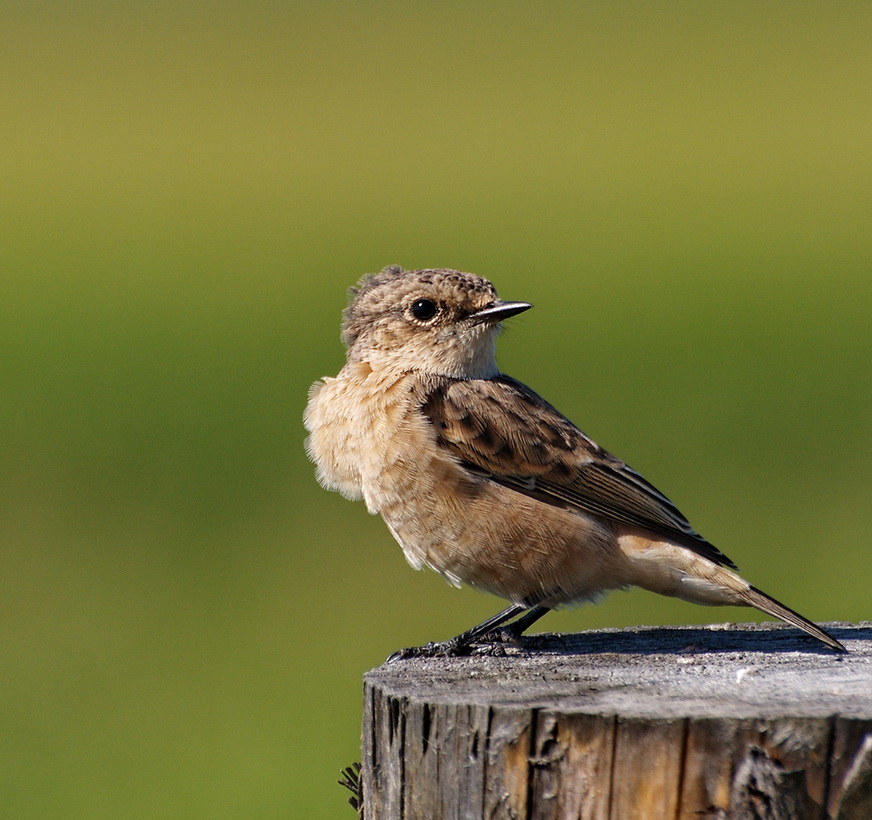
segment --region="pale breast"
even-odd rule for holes
[[[374,370],[366,363],[347,364],[336,378],[327,378],[312,387],[303,422],[311,434],[306,442],[307,452],[316,465],[318,481],[328,489],[337,490],[350,499],[364,499],[370,513],[380,513],[414,567],[428,565],[450,576],[438,557],[439,547],[459,537],[465,518],[462,501],[475,493],[480,480],[470,476],[450,455],[437,446],[429,421],[420,412],[422,377]]]
[[[318,481],[328,489],[335,490],[352,499],[364,499],[370,512],[381,512],[384,496],[398,477],[396,473],[415,460],[412,452],[419,443],[409,434],[409,419],[414,413],[416,402],[412,394],[413,383],[410,375],[375,371],[366,362],[346,365],[337,377],[325,379],[313,385],[304,417],[304,423],[310,434],[306,442],[307,452],[316,465]]]

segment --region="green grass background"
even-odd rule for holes
[[[866,3],[233,2],[5,3],[0,14],[0,643],[0,814],[12,818],[351,818],[335,776],[358,756],[361,674],[398,647],[451,636],[497,610],[501,602],[411,571],[380,520],[317,485],[303,451],[301,416],[309,383],[340,368],[339,316],[349,284],[387,264],[458,267],[492,278],[503,297],[534,302],[500,341],[500,362],[674,498],[701,531],[736,561],[752,581],[814,619],[868,618],[872,469],[872,8]],[[617,593],[601,606],[549,616],[545,629],[753,619],[748,610],[708,610],[642,593]]]

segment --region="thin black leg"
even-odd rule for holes
[[[467,646],[472,643],[477,639],[501,626],[511,619],[529,609],[521,604],[514,604],[481,623],[462,633],[448,642],[460,646]]]
[[[525,614],[506,627],[517,639],[528,629],[551,610],[547,607],[537,605],[528,610]]]

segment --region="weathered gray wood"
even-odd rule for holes
[[[558,710],[544,709],[538,712],[536,724],[536,739],[531,760],[533,793],[541,796],[530,816],[535,820],[558,820],[562,817],[572,817],[581,820],[607,820],[609,813],[612,766],[611,751],[614,743],[615,721],[611,716],[577,713],[563,714]]]
[[[507,649],[504,656],[404,660],[384,665],[365,675],[362,779],[365,820],[414,820],[523,818],[531,820],[631,820],[635,818],[811,820],[870,820],[872,816],[872,624],[829,626],[850,652],[840,656],[791,629],[772,624],[596,631],[545,639],[545,649]]]

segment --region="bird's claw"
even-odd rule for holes
[[[457,657],[472,654],[472,645],[451,640],[442,642],[430,642],[423,646],[405,648],[392,653],[385,662],[391,663],[400,660],[419,658],[436,658]]]
[[[392,653],[387,659],[387,664],[401,660],[421,658],[441,658],[474,656],[495,657],[503,657],[527,649],[543,648],[544,644],[539,636],[521,636],[509,625],[494,629],[478,637],[472,641],[459,641],[457,638],[442,642],[430,642],[423,646],[405,648]]]

